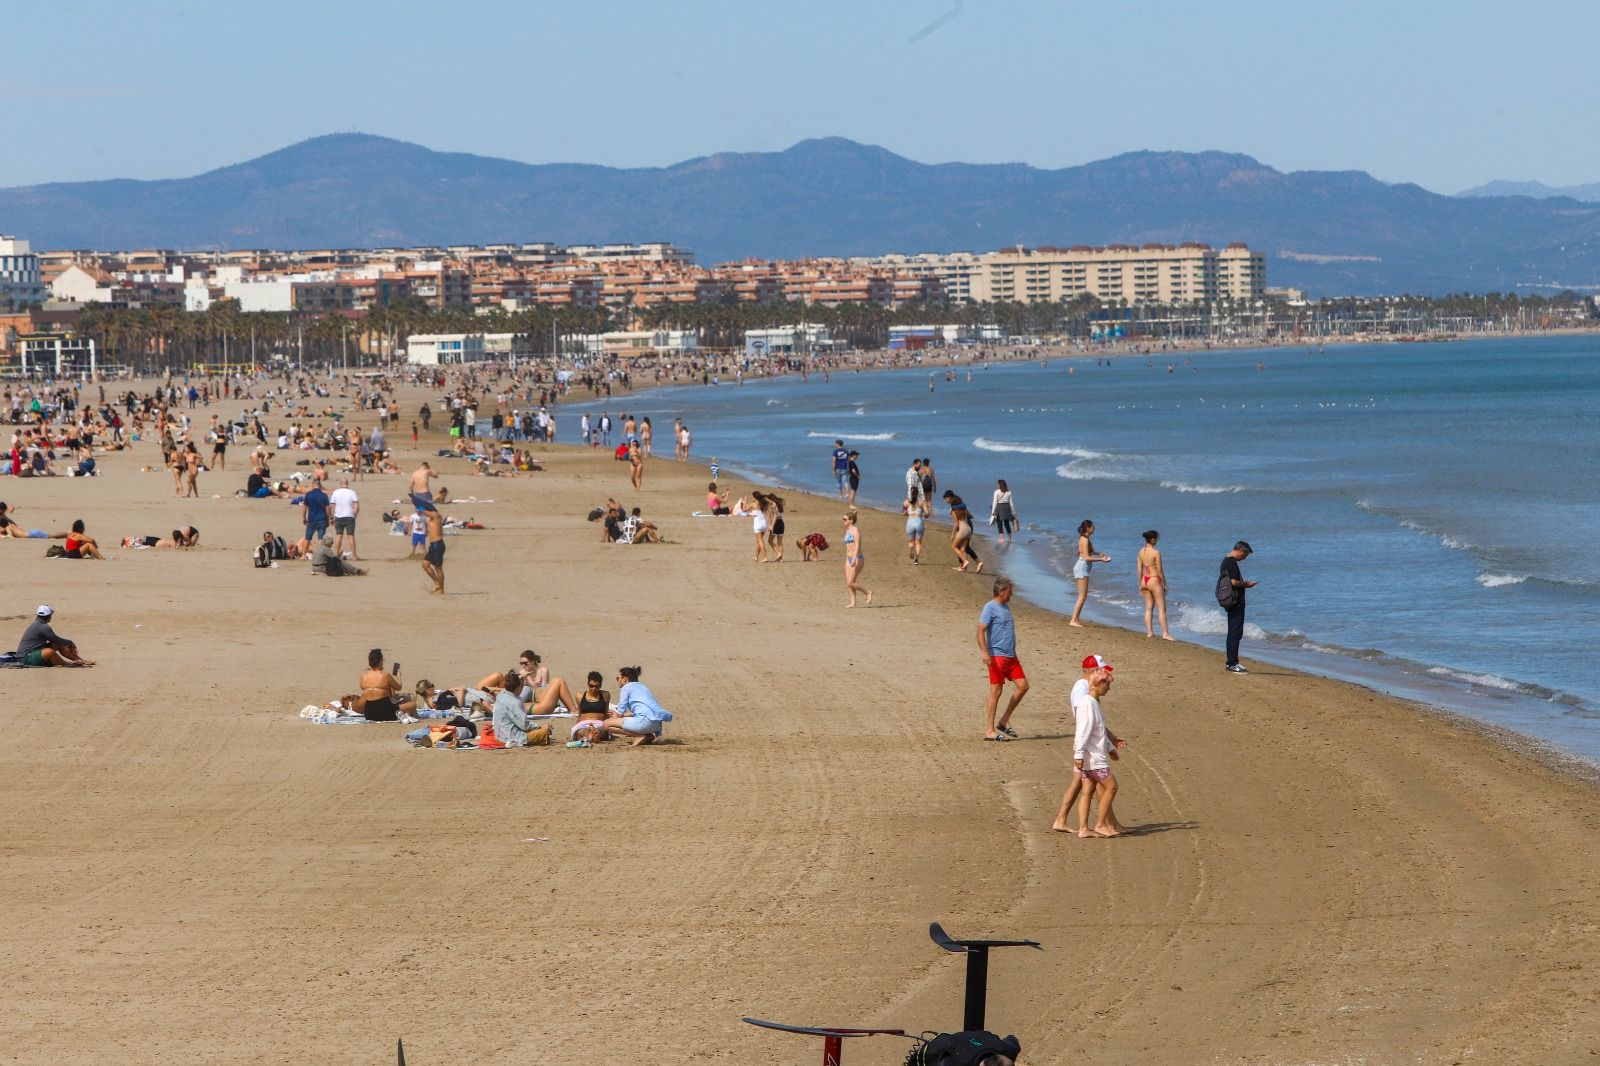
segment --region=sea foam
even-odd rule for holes
[[[898,433],[888,432],[872,434],[833,432],[808,431],[806,436],[810,438],[873,441],[885,441],[897,439]]]
[[[972,446],[980,450],[993,452],[1072,457],[1083,459],[1104,458],[1106,454],[1068,446],[1026,444],[992,440],[980,436],[972,441]]]

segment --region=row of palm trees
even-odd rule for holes
[[[409,336],[421,333],[512,333],[526,336],[535,355],[565,350],[563,336],[626,329],[697,330],[702,348],[742,349],[745,330],[812,324],[826,327],[837,342],[866,350],[885,346],[892,325],[994,326],[1004,335],[1091,334],[1097,320],[1126,317],[1147,323],[1179,320],[1202,324],[1248,321],[1285,324],[1312,319],[1334,321],[1383,308],[1402,308],[1419,318],[1489,321],[1532,319],[1584,303],[1575,292],[1552,295],[1460,294],[1443,297],[1344,298],[1324,300],[1296,310],[1270,299],[1245,306],[1228,300],[1203,308],[1139,307],[1082,295],[1066,302],[872,305],[724,302],[610,308],[543,305],[513,311],[464,307],[433,308],[417,297],[359,312],[243,312],[236,300],[219,300],[200,313],[169,306],[123,309],[91,304],[78,313],[73,330],[98,339],[103,361],[146,370],[221,363],[246,364],[282,359],[298,363],[356,367],[398,359]]]

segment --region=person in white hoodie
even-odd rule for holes
[[[1115,735],[1106,725],[1100,702],[1111,686],[1110,672],[1102,672],[1090,681],[1086,693],[1074,702],[1073,711],[1075,716],[1074,767],[1084,784],[1079,800],[1079,837],[1117,837],[1125,832],[1113,814],[1113,803],[1117,790],[1117,783],[1109,764],[1118,758],[1117,749],[1126,745],[1126,739]],[[1091,829],[1088,818],[1092,794],[1098,797],[1098,818]]]

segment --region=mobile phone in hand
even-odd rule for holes
[[[393,663],[391,672],[397,677],[400,672],[400,665],[397,661]]]

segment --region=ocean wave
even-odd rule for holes
[[[1074,457],[1084,459],[1107,458],[1106,454],[1063,445],[1059,446],[1026,444],[992,440],[980,436],[972,441],[972,446],[980,450],[995,452]]]
[[[1468,672],[1440,666],[1433,666],[1426,670],[1427,674],[1481,687],[1513,692],[1529,692],[1533,690],[1516,682],[1493,674]]]
[[[874,441],[886,441],[899,438],[897,433],[889,432],[872,434],[808,431],[806,436],[811,438]]]
[[[1175,620],[1179,627],[1200,635],[1221,635],[1227,632],[1227,616],[1221,609],[1184,603],[1177,605]],[[1249,639],[1260,640],[1268,639],[1268,633],[1253,623],[1246,622],[1244,629],[1244,636]]]
[[[1225,494],[1251,491],[1247,486],[1227,485],[1218,486],[1214,485],[1194,484],[1172,481],[1161,481],[1159,486],[1182,493],[1205,494]]]
[[[1476,582],[1486,588],[1496,588],[1521,584],[1529,580],[1529,575],[1518,575],[1484,572],[1479,572],[1475,578]]]

